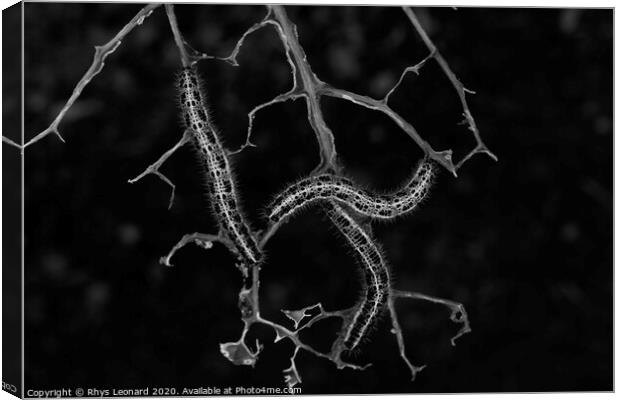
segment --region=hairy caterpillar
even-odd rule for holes
[[[193,141],[199,153],[201,161],[207,172],[207,191],[213,214],[221,229],[231,241],[242,259],[251,263],[256,263],[262,260],[263,255],[238,203],[238,199],[230,163],[216,131],[209,117],[202,84],[194,67],[187,67],[181,71],[178,82],[179,98],[182,111],[182,116],[186,129],[191,130]]]
[[[428,195],[435,173],[435,166],[432,160],[425,158],[418,166],[413,176],[402,189],[392,194],[378,195],[357,187],[348,179],[327,174],[320,175],[306,178],[292,185],[275,197],[267,211],[268,218],[273,222],[278,222],[290,216],[303,207],[320,200],[327,200],[345,203],[358,213],[378,219],[390,219],[411,211]]]
[[[389,275],[388,268],[381,251],[368,232],[340,206],[334,202],[326,202],[324,208],[328,217],[345,238],[348,244],[353,250],[364,273],[364,294],[349,324],[343,332],[342,340],[345,348],[352,351],[360,342],[385,308],[389,291]]]

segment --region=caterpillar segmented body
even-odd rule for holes
[[[386,195],[378,195],[357,187],[353,182],[348,179],[328,174],[324,174],[306,178],[292,185],[275,197],[267,211],[268,218],[273,222],[278,222],[289,217],[302,208],[316,201],[327,200],[346,204],[359,213],[377,219],[390,219],[412,211],[428,194],[435,174],[435,166],[432,160],[425,158],[419,165],[413,176],[403,188],[394,193]]]
[[[188,67],[181,71],[178,82],[183,122],[186,128],[191,131],[194,143],[199,153],[201,161],[207,173],[207,190],[212,211],[221,229],[234,244],[241,258],[251,263],[257,263],[262,260],[263,255],[245,217],[240,208],[234,180],[230,163],[216,131],[210,119],[202,86],[195,67]]]
[[[346,240],[348,245],[352,248],[360,265],[363,269],[364,275],[364,294],[356,309],[350,322],[344,331],[342,339],[345,348],[352,351],[367,334],[386,306],[389,292],[389,271],[381,250],[367,231],[340,206],[334,202],[326,202],[324,208],[329,218]]]

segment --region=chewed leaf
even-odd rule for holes
[[[307,315],[305,314],[305,310],[296,310],[292,311],[286,310],[282,310],[283,313],[290,319],[294,321],[294,325],[296,330],[298,328],[299,324]]]
[[[291,360],[291,366],[283,371],[284,373],[284,380],[288,387],[291,388],[302,382],[302,380],[296,368],[295,357],[299,348],[296,348],[295,352]]]
[[[205,249],[211,249],[213,246],[213,242],[211,241],[204,240],[197,238],[193,240],[196,245]]]
[[[297,329],[301,321],[306,317],[313,315],[309,311],[317,307],[318,307],[320,312],[324,311],[323,310],[321,302],[316,304],[299,310],[281,310],[286,316],[294,322],[295,329]]]
[[[301,383],[301,379],[294,363],[293,363],[289,369],[283,370],[284,374],[284,378],[285,382],[289,388],[291,388],[295,386],[300,383]]]
[[[242,340],[237,342],[231,342],[220,344],[220,349],[221,353],[235,365],[244,365],[253,367],[258,360],[258,355],[262,349],[262,346],[257,342],[257,348],[256,352],[252,352]]]

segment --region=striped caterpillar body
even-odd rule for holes
[[[334,202],[326,202],[324,206],[326,213],[331,221],[345,238],[348,244],[353,250],[359,263],[363,269],[364,275],[364,295],[357,307],[349,324],[344,331],[342,338],[344,347],[349,350],[353,350],[367,334],[386,306],[389,290],[389,275],[388,268],[380,249],[367,231],[340,206]]]
[[[267,211],[268,217],[274,223],[281,221],[292,215],[301,208],[317,201],[324,200],[334,201],[346,204],[358,213],[374,218],[386,220],[411,212],[428,195],[435,173],[435,163],[426,157],[419,165],[413,176],[401,190],[389,195],[378,195],[357,187],[353,182],[345,178],[324,174],[306,178],[290,186],[284,191],[275,197]]]
[[[245,261],[256,264],[262,260],[263,255],[238,203],[238,199],[230,163],[216,131],[210,119],[202,86],[195,67],[189,67],[182,70],[179,77],[178,85],[183,122],[192,135],[193,141],[199,153],[200,158],[207,173],[207,189],[212,211],[221,229],[235,246],[240,257]]]

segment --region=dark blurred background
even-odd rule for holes
[[[473,331],[451,347],[448,339],[460,328],[449,321],[447,308],[415,301],[399,301],[398,308],[410,359],[429,366],[411,383],[386,317],[353,361],[374,364],[366,371],[337,370],[331,363],[302,352],[298,360],[303,393],[359,393],[612,390],[612,10],[435,8],[416,10],[427,31],[465,85],[478,93],[468,98],[483,137],[500,161],[477,155],[461,169],[458,180],[443,172],[431,197],[417,213],[388,224],[376,224],[375,232],[390,262],[396,287],[461,301],[468,309]],[[127,183],[181,138],[173,79],[181,63],[162,7],[122,41],[60,125],[66,144],[50,136],[26,150],[25,389],[69,387],[99,388],[225,386],[283,386],[282,370],[288,367],[292,346],[287,342],[273,343],[273,330],[253,328],[248,343],[257,338],[266,346],[254,368],[234,366],[220,354],[219,343],[238,340],[242,327],[236,303],[241,281],[232,256],[219,244],[208,252],[193,245],[180,250],[169,269],[157,263],[185,232],[216,232],[202,187],[201,169],[190,145],[177,152],[161,170],[177,185],[174,206],[167,210],[170,188],[152,175],[133,185]],[[428,54],[400,7],[287,7],[315,73],[334,86],[379,98],[396,82],[402,70]],[[93,46],[107,42],[140,9],[141,5],[25,3],[25,130],[27,139],[44,129],[53,119],[92,60]],[[320,301],[328,309],[353,306],[360,289],[355,263],[343,242],[315,208],[286,224],[269,243],[262,276],[261,303],[264,317],[286,324],[279,310],[300,308]],[[265,108],[256,115],[254,141],[258,146],[233,157],[245,209],[256,228],[262,228],[261,211],[272,195],[289,182],[308,174],[318,163],[318,149],[301,100]],[[243,144],[250,109],[291,88],[292,78],[278,36],[270,26],[247,37],[236,68],[217,60],[199,63],[215,120],[229,149]],[[423,152],[386,116],[328,97],[321,102],[347,174],[377,191],[393,189],[409,175]],[[436,64],[430,61],[419,76],[409,75],[391,100],[391,106],[413,124],[436,149],[453,148],[458,161],[474,144],[461,119],[457,94]],[[227,56],[242,33],[266,14],[263,6],[176,6],[180,28],[193,47],[216,56]],[[327,321],[303,337],[325,350],[339,327]]]

